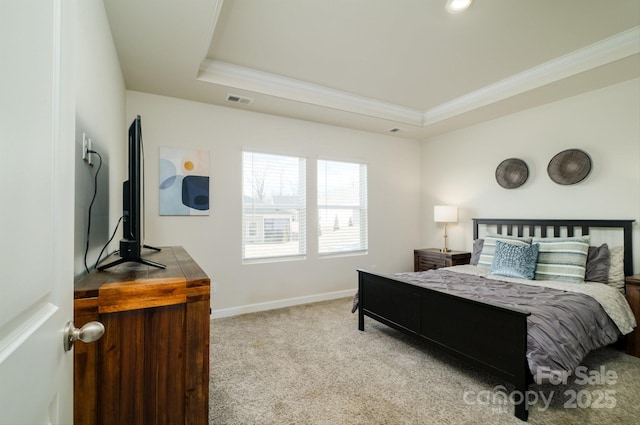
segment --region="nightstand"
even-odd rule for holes
[[[469,264],[471,255],[471,252],[455,251],[441,252],[440,249],[434,248],[428,248],[426,249],[418,249],[414,250],[414,271],[424,271],[432,269],[437,269],[443,267],[447,267],[456,265]]]
[[[640,274],[626,277],[625,281],[626,285],[625,286],[626,298],[634,314],[637,323],[640,324]],[[634,331],[626,336],[626,353],[638,357],[640,357],[640,331],[637,327]]]

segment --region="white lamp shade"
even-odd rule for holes
[[[452,223],[458,221],[458,211],[457,207],[453,206],[434,206],[434,222]]]

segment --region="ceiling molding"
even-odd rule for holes
[[[638,53],[640,52],[640,25],[628,30],[532,68],[491,85],[486,86],[480,89],[425,111],[424,116],[424,125],[426,126],[455,116],[523,93],[572,76]]]
[[[381,101],[318,85],[209,58],[202,61],[197,79],[201,81],[305,103],[397,122],[419,127],[424,127],[482,107],[523,93],[624,58],[640,52],[640,25],[628,30],[495,83],[425,111]],[[217,7],[216,17],[220,13]]]
[[[419,127],[423,126],[424,111],[381,101],[318,85],[217,60],[205,57],[201,64],[197,77],[198,81],[206,82],[264,94],[277,97],[359,114],[389,120]],[[224,0],[216,0],[208,40],[212,39],[219,20]]]
[[[373,99],[334,89],[282,76],[212,59],[205,59],[201,65],[197,80],[259,93],[272,96],[311,104],[417,126],[423,126],[423,111]]]
[[[214,33],[218,23],[224,0],[214,0],[211,22],[208,32],[208,36],[204,40],[206,44],[203,47],[202,51],[205,52],[204,57],[206,59],[207,54],[212,38],[213,40]]]

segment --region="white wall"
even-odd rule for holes
[[[429,139],[423,142],[422,155],[422,187],[423,245],[439,247],[442,243],[442,229],[432,222],[434,204],[452,204],[460,207],[459,223],[448,228],[450,248],[470,250],[472,245],[472,217],[500,218],[633,219],[640,222],[640,80],[636,79]],[[578,148],[587,152],[592,158],[592,170],[586,179],[576,185],[562,186],[551,181],[547,174],[547,165],[555,154],[569,148]],[[520,158],[527,163],[530,173],[529,178],[521,188],[507,190],[499,186],[495,179],[495,169],[501,161],[511,157]],[[634,227],[634,271],[640,273],[640,227],[637,222]]]
[[[357,286],[357,267],[389,272],[412,269],[413,251],[420,239],[420,142],[414,141],[211,105],[127,91],[127,121],[139,114],[142,118],[146,171],[146,242],[153,246],[183,245],[215,283],[217,291],[212,297],[212,306],[216,315],[233,314],[335,296],[351,295]],[[315,162],[316,158],[365,161],[368,165],[369,213],[369,253],[365,255],[319,259],[314,244],[308,243],[308,254],[306,260],[243,265],[241,261],[241,181],[242,177],[241,158],[243,147],[275,153],[302,155],[307,158],[307,176],[310,189],[315,187]],[[210,193],[211,215],[202,217],[171,217],[158,215],[158,160],[160,146],[205,149],[210,151],[211,166]],[[315,229],[314,222],[308,222],[308,229]],[[310,198],[314,190],[307,193]]]
[[[89,167],[82,159],[82,133],[85,132],[93,141],[93,149],[100,153],[104,161],[98,177],[98,191],[92,211],[90,245],[88,258],[89,268],[95,263],[99,251],[106,242],[122,212],[122,181],[126,179],[126,164],[125,93],[124,82],[102,0],[85,0],[77,2],[76,55],[76,119],[75,166],[76,181],[75,194],[75,217],[74,270],[76,277],[84,276],[84,255],[87,237],[88,210],[94,191],[94,178],[99,161],[94,155],[95,167]]]

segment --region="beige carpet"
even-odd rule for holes
[[[453,358],[424,342],[408,337],[366,317],[366,332],[357,331],[357,314],[350,314],[351,298],[331,301],[211,321],[210,423],[223,425],[312,424],[342,425],[361,424],[524,424],[513,416],[513,405],[503,403],[500,395],[509,394],[512,388],[502,389],[503,382]],[[585,371],[582,375],[600,377],[600,383],[582,383],[583,379],[569,378],[568,385],[530,386],[531,396],[538,396],[538,402],[530,407],[529,424],[640,424],[640,359],[607,347],[591,354],[584,361]],[[548,409],[540,397],[548,398],[554,394]]]

